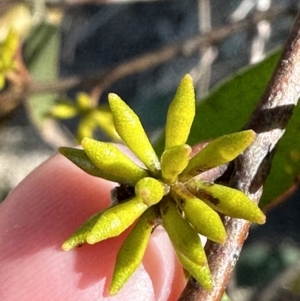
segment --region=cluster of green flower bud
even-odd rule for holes
[[[92,137],[95,130],[99,128],[109,137],[114,141],[119,141],[120,139],[116,131],[114,126],[113,117],[108,107],[104,105],[96,106],[96,102],[87,94],[82,92],[77,94],[75,102],[67,99],[61,100],[56,103],[51,109],[49,113],[49,116],[59,119],[68,119],[76,117],[80,117],[80,119],[77,130],[76,137],[79,141],[86,137]]]
[[[211,290],[213,286],[211,275],[204,250],[198,234],[204,235],[211,240],[221,244],[227,240],[226,231],[218,212],[232,217],[241,218],[261,224],[265,222],[265,217],[261,210],[242,192],[225,186],[205,182],[196,177],[201,173],[233,160],[250,145],[256,134],[251,130],[225,135],[214,140],[195,155],[191,157],[191,147],[186,143],[195,113],[195,99],[193,83],[190,75],[186,75],[182,80],[168,111],[166,129],[165,150],[159,160],[147,136],[137,115],[116,94],[109,94],[109,103],[117,133],[128,147],[146,167],[141,167],[120,151],[115,145],[86,138],[82,139],[83,150],[63,147],[59,151],[78,166],[89,174],[134,187],[134,193],[127,200],[115,203],[109,208],[93,216],[63,243],[63,250],[70,250],[85,243],[93,244],[118,235],[135,223],[133,228],[119,251],[110,288],[110,294],[116,294],[134,272],[141,262],[151,234],[157,225],[162,225],[168,234],[178,258],[185,270],[192,276],[207,290]]]

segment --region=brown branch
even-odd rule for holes
[[[300,96],[300,13],[299,13],[278,65],[268,86],[245,128],[250,128],[256,131],[257,136],[254,142],[234,163],[234,170],[232,179],[230,185],[243,191],[256,203],[258,203],[262,193],[263,185],[269,171],[273,152],[275,146],[284,133],[287,124],[293,113],[293,109],[297,103]],[[250,223],[244,220],[231,218],[225,220],[225,224],[229,238],[227,242],[223,245],[210,242],[206,245],[206,250],[210,267],[214,281],[214,290],[210,293],[206,292],[191,280],[179,300],[182,301],[217,301],[221,299],[244,242],[248,234]]]

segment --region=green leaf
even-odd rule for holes
[[[293,115],[289,122],[285,133],[278,144],[277,143],[275,154],[273,159],[270,173],[265,184],[262,197],[259,204],[262,208],[269,204],[295,184],[296,180],[300,173],[300,141],[299,137],[300,119],[300,107],[299,105],[294,108]]]
[[[44,23],[39,26],[35,29],[27,40],[24,50],[24,60],[33,79],[39,82],[47,82],[52,81],[58,78],[58,67],[59,41],[60,37],[58,28],[52,25]],[[40,129],[43,129],[45,118],[55,102],[56,96],[54,93],[35,94],[29,98],[27,103],[27,107],[29,110],[30,116],[35,125]]]
[[[258,64],[245,68],[216,87],[212,92],[197,105],[196,113],[189,137],[188,142],[189,145],[194,145],[200,142],[218,137],[222,135],[239,131],[244,126],[252,111],[256,105],[268,82],[279,58],[280,52],[277,51]],[[164,148],[164,135],[162,135],[156,145],[157,153],[161,154]]]
[[[211,94],[200,103],[197,107],[196,114],[188,141],[188,145],[193,145],[201,141],[218,137],[225,134],[237,132],[244,126],[261,96],[274,70],[279,58],[280,52],[277,51],[258,64],[247,68],[243,69],[231,78],[213,90]]]

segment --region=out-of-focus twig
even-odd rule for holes
[[[207,94],[209,90],[211,77],[211,68],[213,63],[217,56],[217,48],[210,45],[209,47],[200,47],[199,52],[201,57],[199,62],[190,72],[193,77],[197,93],[199,100]],[[198,0],[199,20],[199,32],[202,34],[208,33],[212,30],[211,19],[211,9],[210,0]]]
[[[63,2],[69,5],[73,5],[74,4],[78,5],[95,4],[108,4],[121,3],[126,4],[124,3],[141,2],[152,2],[163,1],[161,0],[65,0]]]
[[[234,161],[234,166],[230,186],[242,190],[256,203],[258,203],[262,193],[263,185],[269,171],[273,152],[275,146],[284,133],[287,124],[293,113],[293,109],[296,105],[300,96],[300,12],[297,17],[290,36],[287,42],[279,63],[265,92],[245,127],[254,130],[257,134],[255,141],[245,152]],[[225,225],[228,235],[228,241],[223,245],[210,242],[205,247],[214,281],[214,289],[210,294],[201,288],[191,279],[181,297],[179,301],[217,301],[221,300],[223,294],[244,242],[247,236],[250,224],[249,222],[239,219],[231,219],[225,218]]]
[[[144,54],[122,63],[110,69],[99,71],[95,73],[68,77],[51,83],[48,82],[44,83],[29,81],[23,83],[23,88],[16,91],[11,89],[0,94],[0,118],[9,112],[13,108],[20,104],[24,98],[37,93],[54,93],[67,91],[69,89],[80,86],[89,89],[96,86],[100,94],[113,83],[120,79],[130,75],[148,70],[177,57],[189,57],[199,50],[199,48],[212,45],[221,41],[235,32],[252,26],[261,20],[267,19],[271,20],[284,11],[277,10],[271,10],[262,13],[258,12],[246,19],[214,29],[210,32],[203,35],[198,35],[176,44],[165,47],[159,50]]]

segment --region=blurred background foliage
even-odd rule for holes
[[[0,200],[34,168],[57,151],[58,146],[74,146],[85,136],[92,136],[98,139],[118,141],[106,103],[108,92],[118,93],[138,113],[151,139],[159,152],[162,147],[163,127],[168,106],[183,75],[189,72],[193,76],[198,97],[197,113],[189,141],[192,144],[238,130],[243,126],[263,91],[279,58],[280,50],[286,40],[299,4],[299,0],[237,0],[141,1],[61,0],[11,1],[1,0],[0,6]],[[300,300],[300,238],[299,234],[300,220],[299,194],[297,181],[300,169],[299,108],[296,108],[285,135],[278,145],[270,176],[267,181],[261,205],[268,212],[267,225],[252,228],[227,291],[226,300]]]

